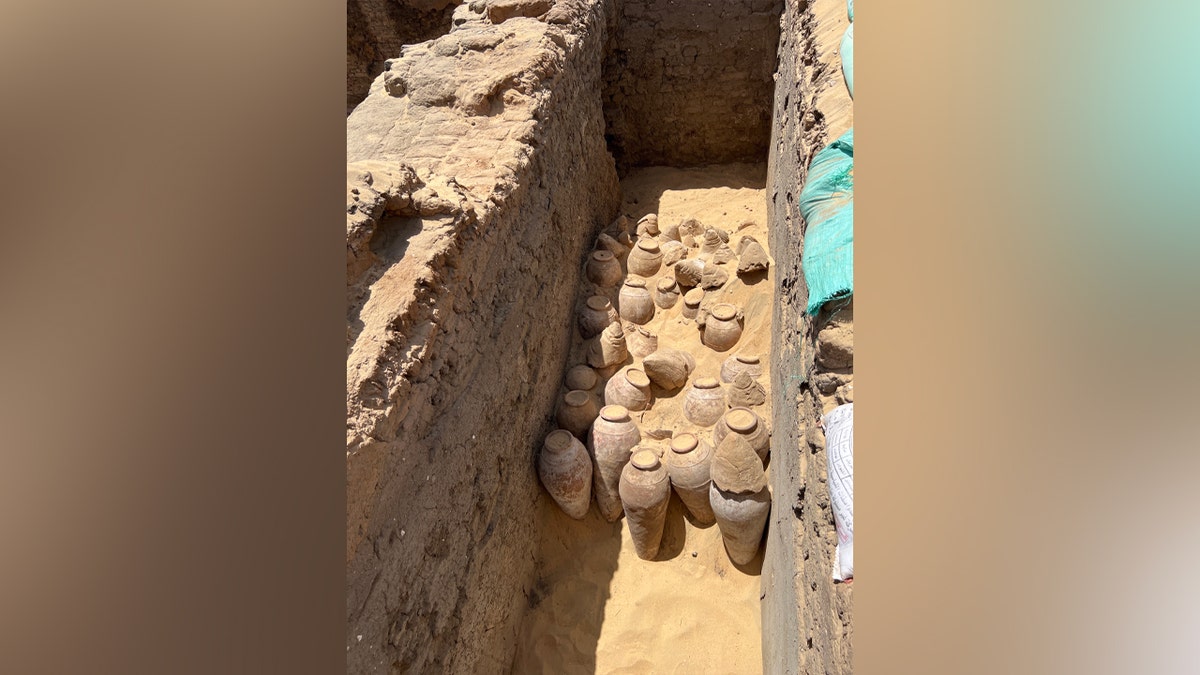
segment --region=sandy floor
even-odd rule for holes
[[[593,507],[585,521],[572,521],[547,498],[543,503],[537,583],[519,637],[513,673],[573,674],[578,673],[691,673],[744,674],[761,673],[760,555],[749,565],[738,569],[727,557],[717,526],[695,527],[673,492],[661,551],[655,561],[638,560],[623,519],[607,524]],[[657,213],[662,228],[689,216],[730,232],[731,246],[748,233],[767,249],[764,165],[730,165],[701,169],[650,168],[634,172],[623,181],[624,212],[635,220],[648,213]],[[735,275],[736,262],[727,265],[732,280],[710,295],[744,308],[744,334],[734,349],[720,354],[701,345],[696,323],[681,317],[682,300],[669,310],[659,310],[647,327],[659,335],[659,346],[685,349],[697,357],[697,368],[692,377],[718,376],[722,361],[739,350],[758,353],[764,365],[769,362],[773,268],[749,286]],[[698,429],[681,417],[682,392],[654,390],[656,400],[651,410],[633,415],[643,433],[643,445],[665,446],[670,440],[656,441],[646,436],[649,430],[691,431],[711,440],[711,429]],[[570,365],[583,362],[584,342],[575,334]],[[764,420],[769,420],[769,379],[766,372],[758,381],[768,388],[768,403],[755,409]],[[579,294],[579,305],[596,290],[586,281]],[[647,285],[673,272],[665,266]],[[740,231],[737,227],[748,219],[755,224]]]

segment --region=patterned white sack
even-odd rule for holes
[[[853,578],[853,403],[839,406],[823,417],[825,431],[828,466],[828,482],[838,538],[838,546],[835,554],[833,576],[834,580],[843,581]]]

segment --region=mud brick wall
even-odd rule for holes
[[[533,460],[550,420],[569,345],[573,300],[589,241],[615,215],[619,205],[616,169],[604,143],[600,89],[603,46],[614,18],[610,2],[562,0],[555,4],[506,2],[503,12],[483,13],[433,41],[405,49],[348,119],[347,242],[347,668],[352,673],[508,673],[520,614],[533,578],[538,485]]]
[[[347,0],[347,112],[365,98],[371,81],[382,72],[385,60],[400,56],[402,45],[419,43],[447,33],[451,26],[451,14],[454,8],[454,0]]]
[[[608,140],[620,167],[648,165],[683,166],[761,160],[767,153],[771,130],[771,103],[782,0],[620,0],[620,21],[605,64],[605,111]]]
[[[773,499],[763,576],[764,673],[773,674],[848,674],[852,672],[852,586],[833,583],[831,576],[836,537],[828,488],[824,437],[818,425],[823,409],[852,398],[852,305],[841,309],[828,330],[830,308],[814,319],[803,314],[808,295],[800,265],[805,227],[796,203],[813,155],[852,125],[852,105],[841,74],[839,45],[848,22],[845,0],[786,0],[779,49],[779,75],[774,98],[774,117],[769,158],[768,211],[772,249],[778,268],[772,356],[774,431],[770,478]],[[851,351],[839,355],[828,346],[818,359],[817,337]]]

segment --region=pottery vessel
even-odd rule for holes
[[[644,371],[640,369],[629,367],[620,371],[609,380],[605,387],[605,405],[620,405],[630,411],[639,411],[649,409],[652,399],[649,379]]]
[[[593,490],[601,515],[609,522],[615,522],[623,512],[619,494],[619,487],[621,472],[631,455],[633,448],[641,441],[641,434],[624,407],[617,405],[606,405],[601,409],[589,436],[593,467]]]
[[[631,459],[623,469],[619,484],[619,494],[637,556],[644,560],[653,560],[658,554],[664,529],[666,513],[670,497],[670,485],[667,471],[653,450],[640,449],[633,453]]]
[[[590,391],[595,388],[598,381],[597,375],[594,369],[590,366],[584,364],[580,364],[568,369],[565,378],[565,383],[568,390],[581,390]]]
[[[623,329],[619,321],[614,321],[598,336],[589,344],[588,353],[588,363],[596,369],[601,370],[622,364],[629,356],[627,345]]]
[[[757,378],[762,375],[763,369],[758,355],[746,353],[738,353],[729,357],[723,362],[720,373],[722,381],[729,383],[733,381],[739,372],[748,372],[753,378]]]
[[[542,483],[560,508],[571,518],[583,519],[586,515],[590,504],[593,480],[593,464],[584,445],[567,431],[559,429],[550,433],[546,438],[538,458],[538,475]]]
[[[680,299],[680,292],[676,281],[671,278],[662,278],[657,283],[653,297],[655,305],[661,309],[669,309],[675,305]]]
[[[586,434],[598,413],[598,406],[589,392],[584,390],[572,390],[565,394],[559,404],[556,419],[560,427],[568,431],[580,439],[586,438]]]
[[[668,348],[664,348],[656,351],[643,359],[643,369],[652,382],[662,388],[668,390],[676,389],[684,385],[696,366],[694,357],[689,352]]]
[[[726,411],[726,395],[724,389],[716,378],[707,377],[696,379],[685,395],[683,403],[683,414],[692,423],[702,427],[708,427],[717,423]]]
[[[672,486],[697,523],[703,526],[711,525],[715,520],[709,499],[709,487],[711,482],[710,465],[713,451],[711,445],[690,433],[682,433],[672,439],[669,451],[664,456]]]
[[[714,482],[709,489],[710,503],[730,560],[737,564],[746,565],[754,558],[758,551],[770,510],[770,493],[766,487],[755,493],[749,494],[736,494],[723,491]]]
[[[752,377],[749,372],[744,371],[737,374],[727,390],[727,402],[730,408],[740,407],[751,408],[764,404],[766,400],[766,389]]]
[[[644,358],[657,350],[659,340],[656,334],[641,326],[635,324],[631,324],[626,331],[626,339],[629,352],[634,356],[638,358]]]
[[[588,298],[579,316],[578,325],[581,336],[585,339],[589,339],[599,334],[613,322],[618,320],[618,313],[606,296],[595,295]]]
[[[645,277],[650,277],[657,273],[661,266],[663,258],[659,243],[654,239],[642,238],[630,252],[627,259],[627,268],[629,273]]]
[[[750,409],[743,407],[737,407],[727,411],[716,424],[713,430],[713,445],[718,447],[728,433],[736,433],[743,436],[761,460],[765,463],[769,454],[770,446],[770,433],[764,421]]]
[[[639,237],[644,236],[657,236],[660,232],[657,214],[647,214],[638,220],[635,232]]]
[[[706,265],[704,261],[697,259],[684,259],[677,262],[674,266],[674,275],[679,286],[685,288],[692,288],[701,285]]]
[[[615,258],[619,260],[627,254],[629,249],[615,238],[605,233],[600,233],[597,238],[595,248],[597,250],[605,250],[613,254]]]
[[[686,293],[683,297],[684,303],[682,314],[685,318],[692,319],[696,319],[702,301],[705,293],[703,289],[697,288],[693,288]]]
[[[734,305],[726,303],[715,304],[705,318],[701,338],[702,343],[712,349],[719,352],[726,351],[732,348],[740,339],[742,332],[741,313]]]
[[[590,255],[585,270],[587,278],[593,283],[604,288],[616,287],[621,281],[623,277],[620,263],[610,250],[595,250]]]
[[[655,306],[646,285],[645,279],[637,277],[630,277],[625,282],[620,291],[618,298],[619,315],[623,319],[639,325],[647,323],[654,317]]]

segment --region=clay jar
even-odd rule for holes
[[[610,301],[604,296],[596,295],[588,298],[578,320],[578,326],[581,336],[585,339],[591,338],[601,333],[611,323],[618,320],[618,313],[612,306]]]
[[[748,372],[752,378],[758,378],[762,373],[762,367],[758,355],[743,353],[738,353],[726,359],[723,363],[721,369],[721,380],[725,382],[732,382],[739,373],[744,372]]]
[[[682,313],[685,318],[694,319],[697,317],[699,308],[704,296],[704,290],[699,288],[693,288],[686,293],[683,298],[684,302]]]
[[[757,553],[770,510],[770,496],[768,488],[764,487],[757,492],[749,494],[738,494],[721,490],[714,481],[709,487],[709,500],[729,557],[736,564],[748,564]]]
[[[637,411],[649,409],[652,399],[649,379],[643,370],[630,367],[620,371],[609,380],[605,387],[605,403],[609,405],[619,405],[630,411]]]
[[[565,379],[565,383],[568,390],[581,390],[590,391],[595,388],[598,378],[594,369],[586,364],[579,364],[569,369],[566,374]]]
[[[680,292],[676,281],[671,278],[663,278],[658,281],[653,297],[655,305],[664,310],[669,309],[675,305],[680,298]]]
[[[704,345],[718,352],[726,351],[733,347],[740,338],[742,331],[740,311],[733,305],[728,303],[720,303],[713,306],[705,320],[701,340]]]
[[[615,522],[623,512],[619,493],[619,485],[622,469],[629,460],[632,450],[641,441],[641,435],[637,427],[630,417],[627,409],[619,405],[607,405],[602,408],[592,427],[589,439],[593,465],[593,490],[601,515],[609,522]]]
[[[623,328],[619,321],[612,321],[598,337],[589,344],[587,357],[589,365],[595,368],[605,370],[611,373],[609,369],[617,366],[625,361],[629,355]]]
[[[677,349],[665,348],[648,355],[643,361],[643,369],[654,384],[667,390],[676,389],[683,386],[691,372],[696,368],[695,359],[691,354]]]
[[[633,277],[626,280],[620,291],[618,298],[619,315],[623,319],[639,325],[647,323],[653,318],[655,307],[649,292],[646,288],[646,281],[641,278]]]
[[[627,259],[627,268],[629,273],[647,277],[653,276],[661,268],[663,254],[657,241],[649,238],[644,238],[639,240],[637,244],[630,252]]]
[[[769,454],[770,440],[770,434],[765,425],[756,413],[745,407],[737,407],[731,409],[723,415],[716,425],[713,431],[713,444],[719,446],[728,433],[736,433],[743,436],[761,460],[765,463]]]
[[[593,283],[601,287],[608,288],[617,286],[621,281],[623,275],[620,264],[615,255],[610,250],[598,250],[592,252],[588,260],[585,270],[587,278]]]
[[[619,484],[619,494],[637,555],[644,560],[653,560],[657,555],[660,547],[670,495],[669,474],[654,451],[645,449],[640,449],[633,453],[630,461],[623,469]]]
[[[644,358],[656,351],[658,347],[658,336],[641,326],[631,324],[626,332],[626,339],[629,352],[634,356],[638,358]]]
[[[701,441],[692,433],[682,433],[673,438],[670,445],[670,452],[666,453],[665,458],[671,484],[688,510],[699,525],[706,526],[716,522],[710,503],[709,493],[712,447],[707,443]]]
[[[598,413],[598,408],[595,401],[587,391],[581,390],[573,390],[566,393],[560,402],[556,418],[560,427],[568,431],[577,437],[583,439]]]
[[[550,433],[545,440],[538,459],[538,474],[542,483],[560,508],[571,518],[582,519],[586,516],[590,504],[593,479],[593,465],[583,444],[567,431],[560,429]]]
[[[683,403],[683,414],[691,422],[702,427],[708,427],[717,423],[726,411],[726,395],[720,383],[714,378],[708,377],[695,380],[685,395]]]

